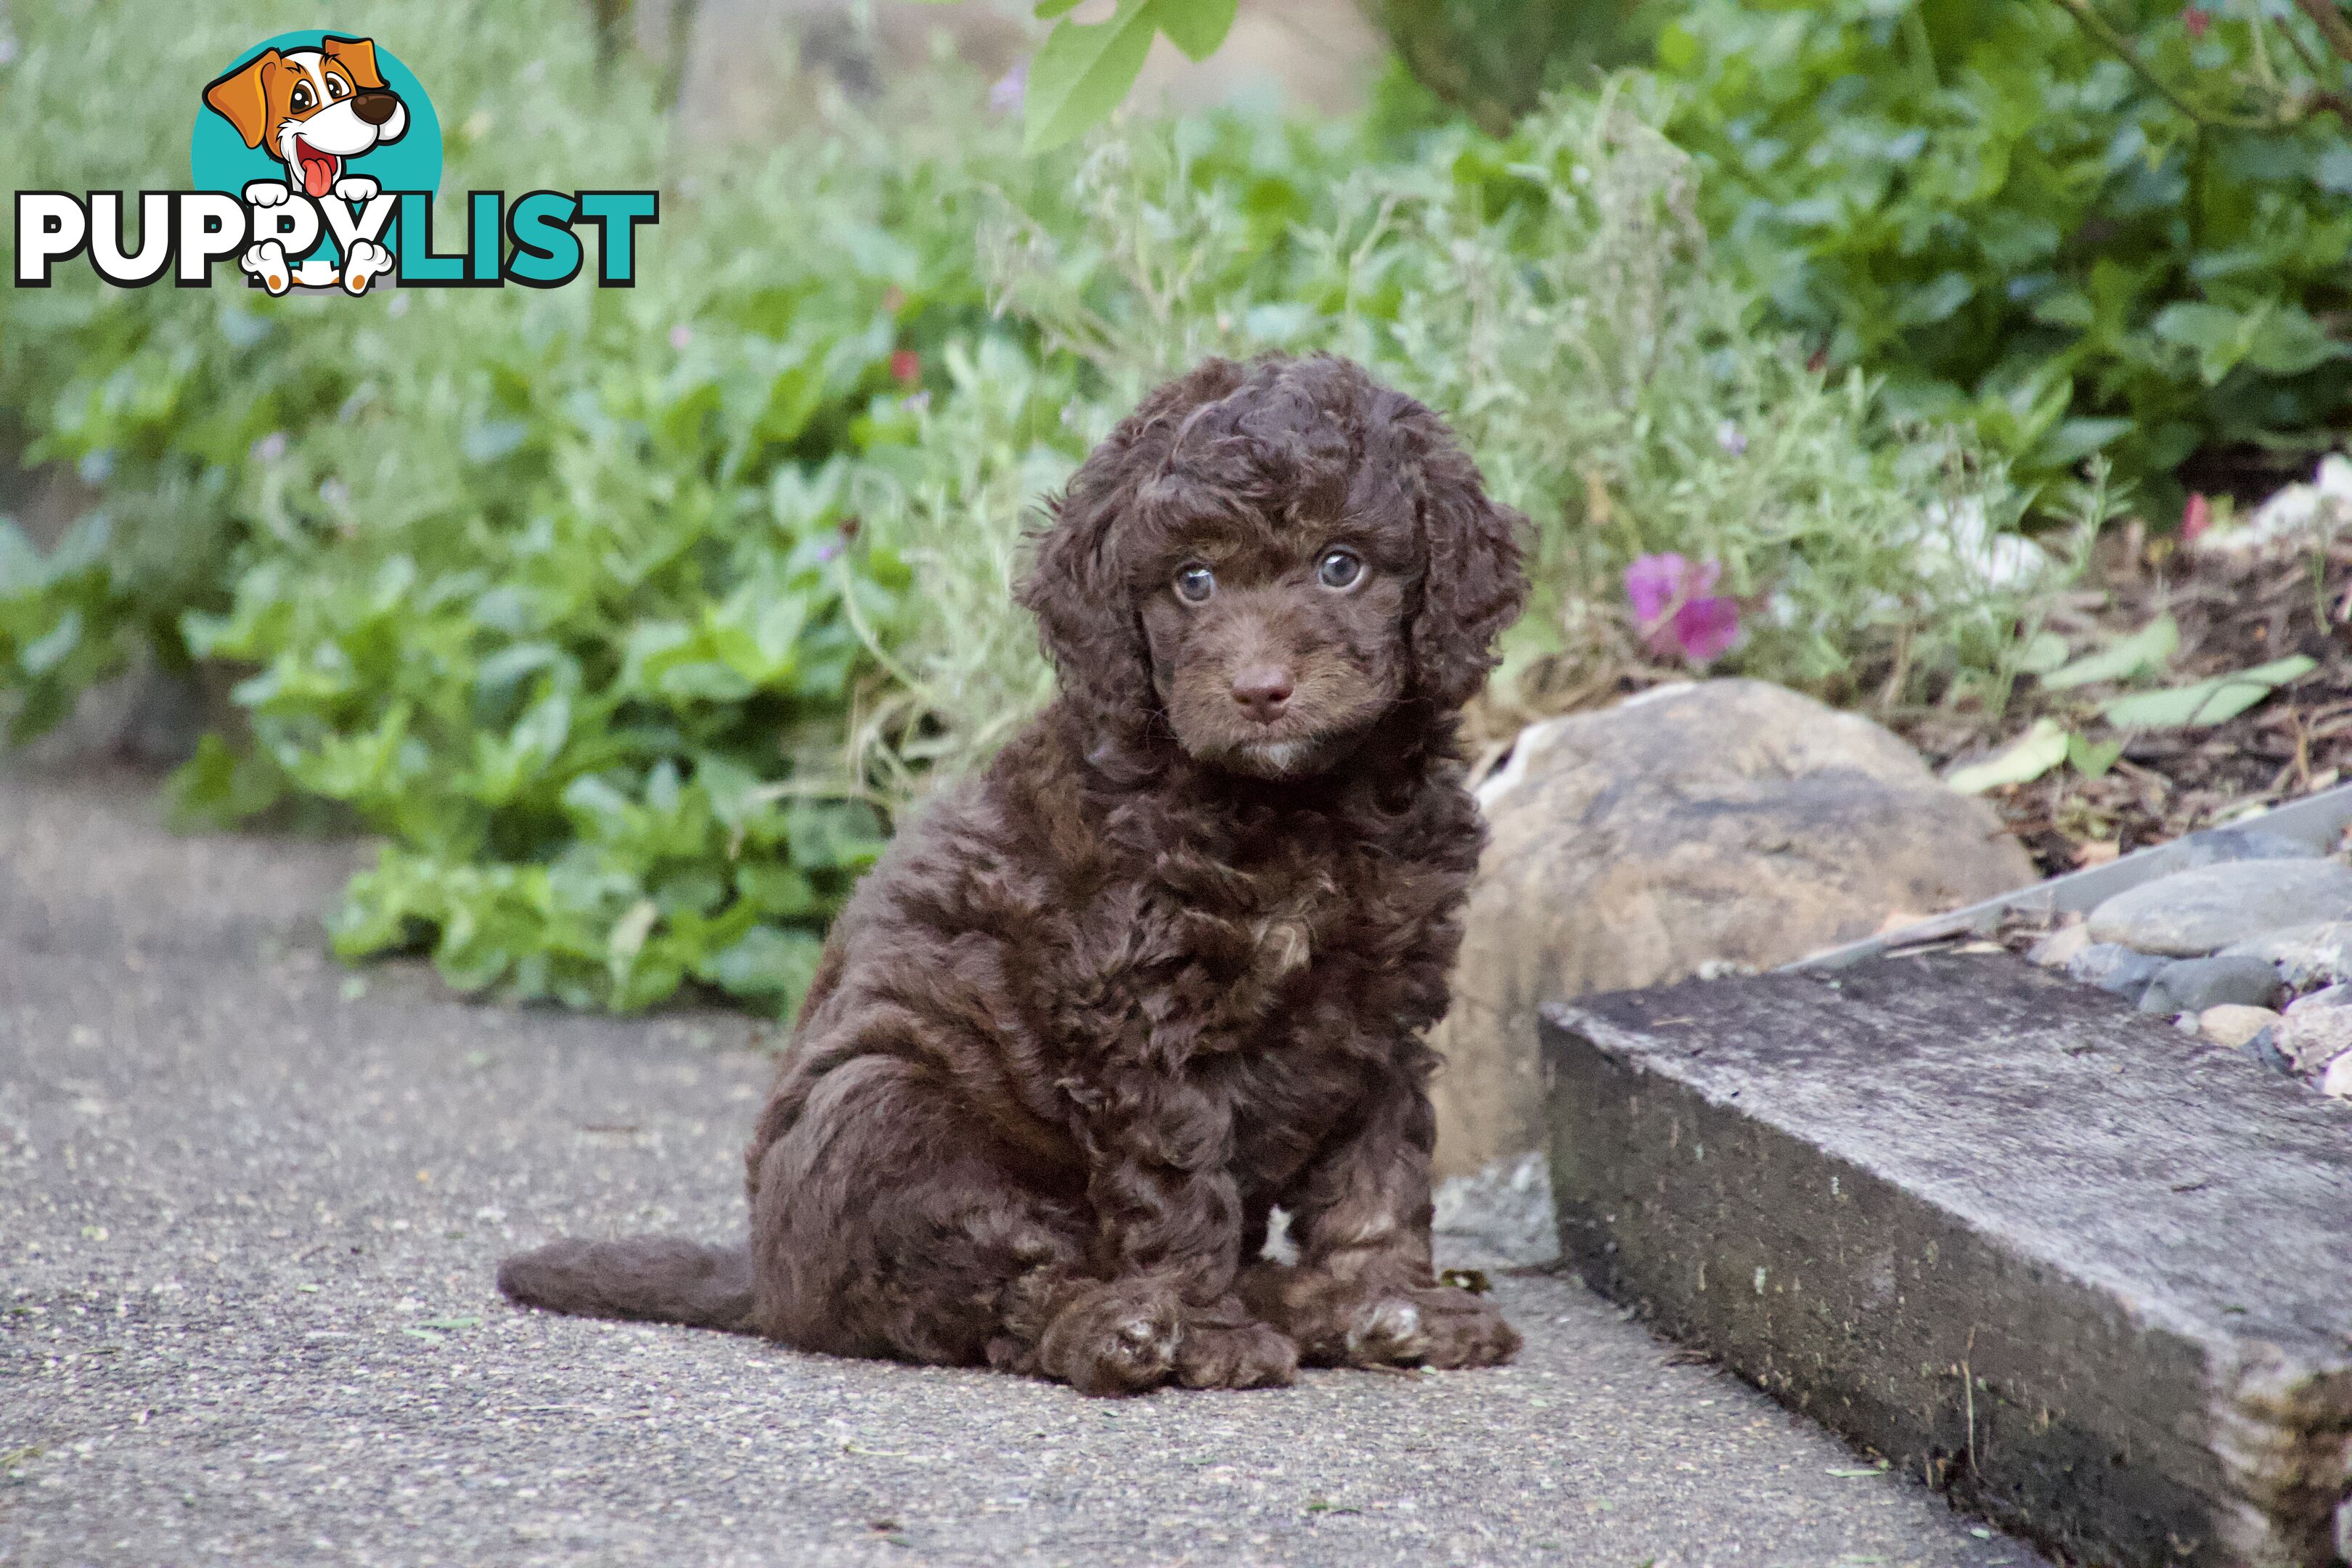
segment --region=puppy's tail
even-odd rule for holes
[[[710,1247],[676,1236],[647,1236],[604,1242],[569,1237],[503,1260],[498,1274],[498,1287],[517,1303],[566,1314],[667,1322],[740,1332],[750,1332],[753,1272],[747,1246]]]

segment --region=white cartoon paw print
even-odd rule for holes
[[[362,204],[375,196],[381,188],[374,179],[362,175],[346,175],[338,180],[333,186],[333,194],[340,199],[347,203]]]
[[[283,296],[291,285],[292,276],[281,244],[275,240],[265,240],[248,247],[239,261],[242,269],[260,280],[271,296]]]
[[[355,297],[364,294],[377,276],[389,269],[394,258],[387,248],[373,241],[360,239],[352,242],[342,268],[341,282],[345,291]]]
[[[244,186],[243,196],[247,205],[257,207],[267,208],[281,205],[289,201],[290,194],[288,186],[282,183],[271,181],[255,181]]]

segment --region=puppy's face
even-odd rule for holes
[[[1171,734],[1192,758],[1237,774],[1274,780],[1301,778],[1341,763],[1391,710],[1410,706],[1442,728],[1483,684],[1498,635],[1518,611],[1526,588],[1516,534],[1524,519],[1486,498],[1474,466],[1430,410],[1334,356],[1267,356],[1246,364],[1213,358],[1155,391],[1095,450],[1059,499],[1019,598],[1037,617],[1066,703],[1098,728],[1097,758],[1148,752]]]
[[[1152,681],[1176,738],[1190,755],[1236,773],[1279,780],[1319,772],[1337,763],[1402,694],[1410,671],[1403,635],[1408,595],[1422,570],[1410,513],[1402,505],[1348,507],[1345,496],[1303,497],[1280,516],[1254,515],[1246,507],[1185,520],[1168,529],[1138,574],[1138,616],[1148,647]],[[1382,487],[1368,474],[1356,500],[1369,504]],[[1171,488],[1180,499],[1186,487],[1180,479]]]
[[[205,101],[235,125],[249,147],[268,146],[310,197],[323,198],[344,174],[347,161],[403,135],[408,124],[405,105],[387,88],[378,70],[372,41],[329,37],[315,49],[269,50],[206,88]]]

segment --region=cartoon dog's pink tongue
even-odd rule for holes
[[[295,144],[295,151],[301,171],[305,191],[313,199],[323,198],[332,186],[341,158],[320,152],[298,138]]]

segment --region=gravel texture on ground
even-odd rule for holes
[[[1100,1401],[1003,1375],[831,1360],[707,1331],[546,1318],[508,1307],[490,1282],[499,1255],[556,1234],[675,1227],[716,1237],[741,1227],[740,1143],[768,1076],[767,1033],[736,1015],[611,1020],[467,1004],[409,965],[350,973],[324,956],[318,921],[358,854],[351,845],[168,835],[142,786],[19,773],[0,784],[0,1563],[1422,1563],[2030,1564],[2040,1560],[1708,1365],[1690,1364],[1573,1282],[1541,1276],[1496,1281],[1528,1346],[1509,1369],[1451,1374],[1309,1373],[1295,1390]]]

